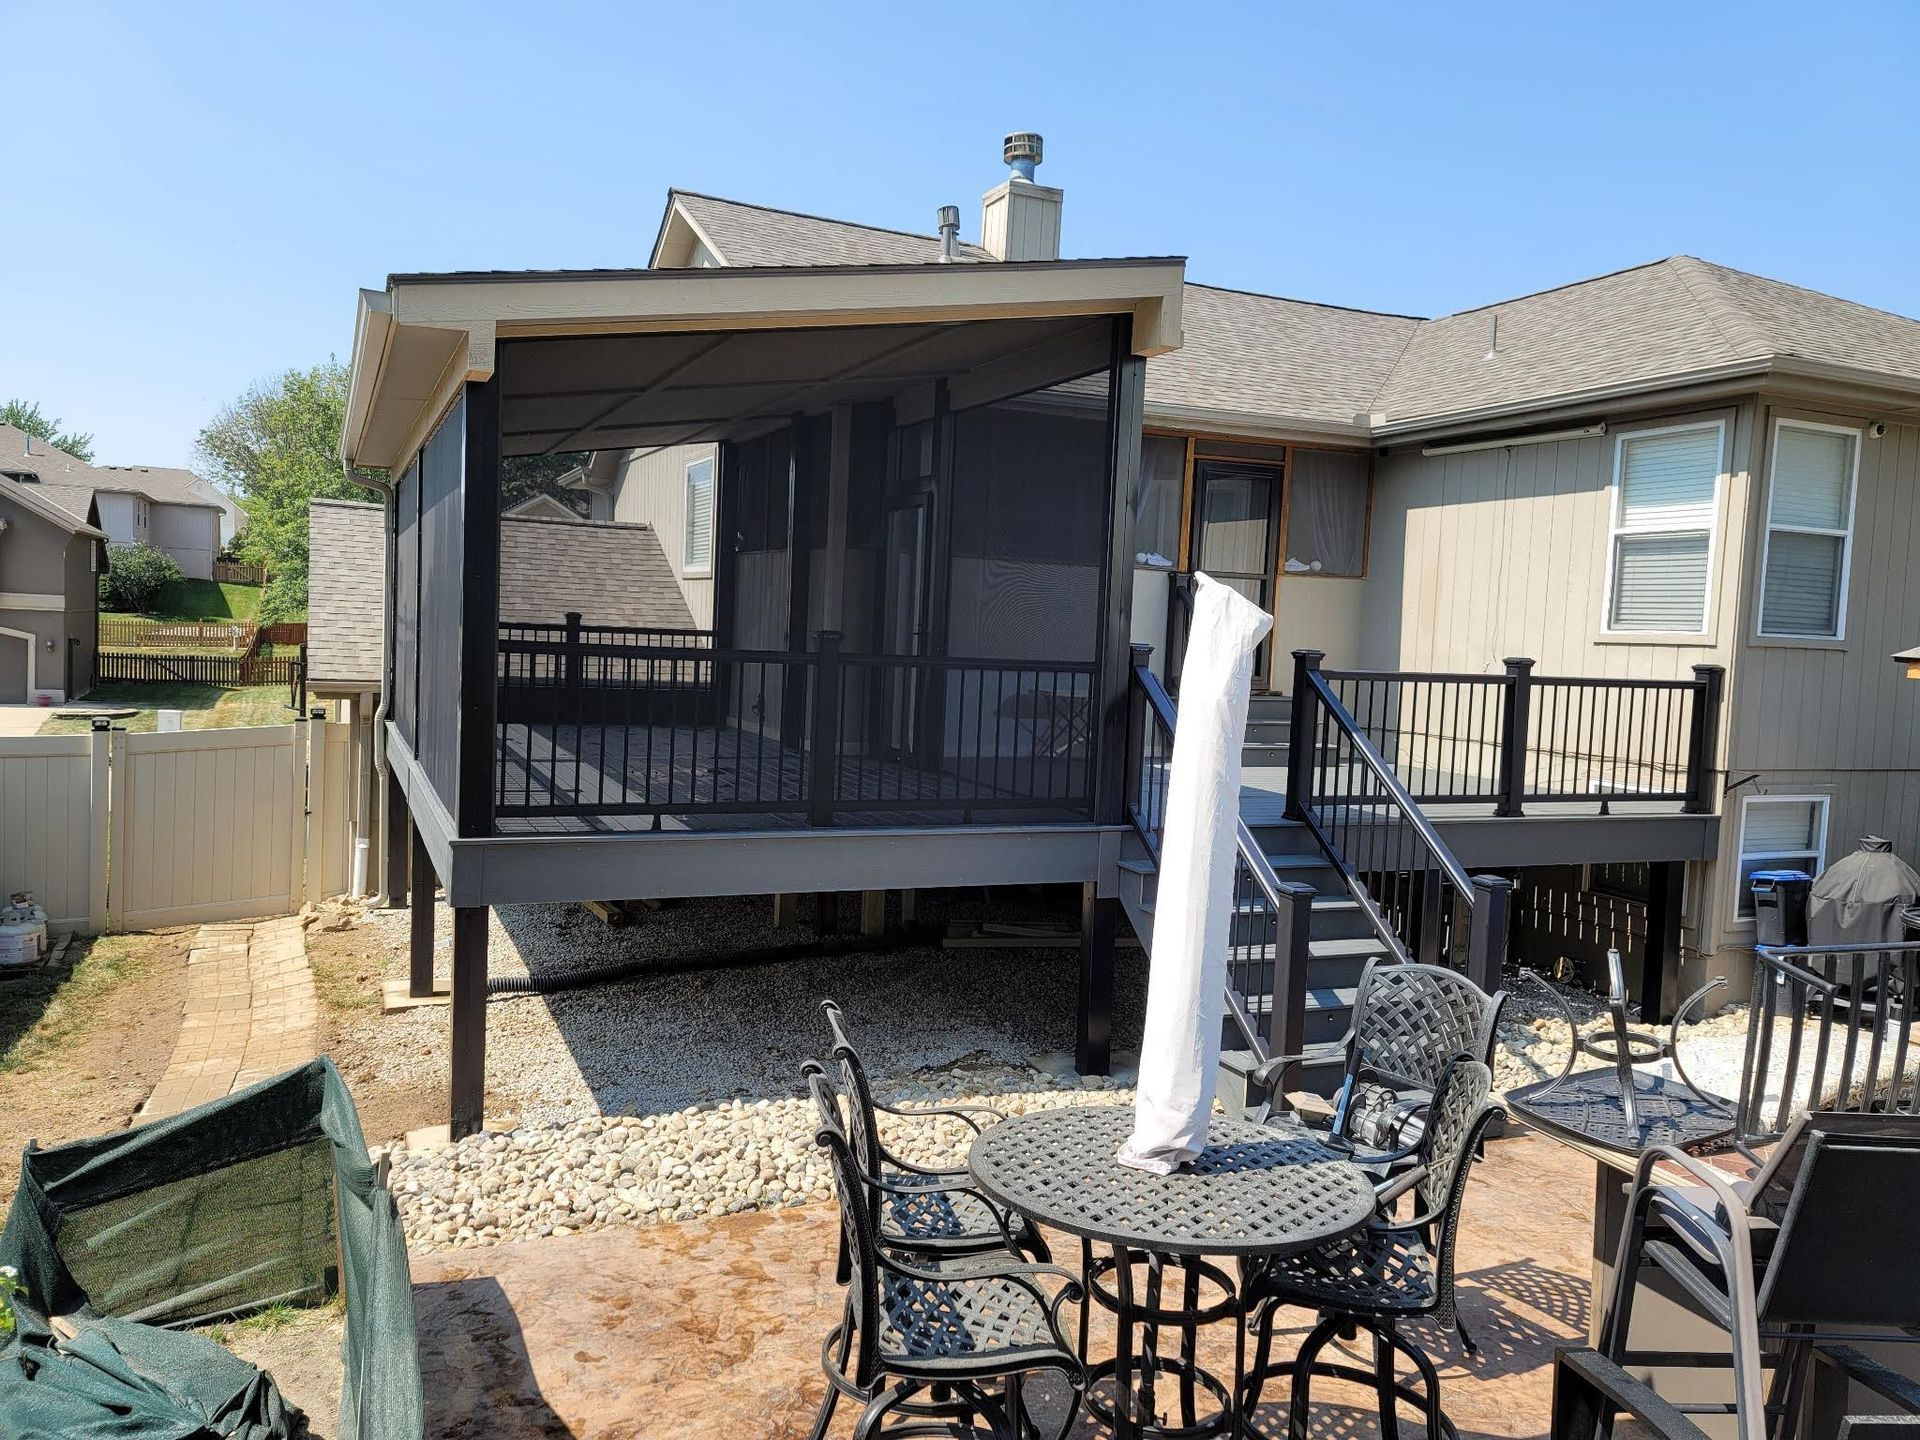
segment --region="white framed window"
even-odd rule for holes
[[[683,573],[690,575],[704,576],[711,574],[713,539],[714,460],[708,456],[688,462],[685,468],[685,506],[683,556]]]
[[[1732,918],[1737,922],[1753,920],[1755,913],[1751,892],[1751,877],[1755,871],[1773,869],[1797,869],[1816,877],[1824,867],[1830,797],[1823,795],[1745,796],[1741,809],[1738,864],[1736,868]]]
[[[1716,420],[1627,432],[1616,440],[1609,553],[1603,611],[1607,633],[1704,634],[1707,630],[1721,478],[1724,468],[1725,423]]]
[[[1759,632],[1764,637],[1842,639],[1844,635],[1860,451],[1860,432],[1848,427],[1785,419],[1776,422],[1770,464],[1767,522],[1763,552]]]

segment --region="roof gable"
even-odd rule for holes
[[[651,263],[658,266],[677,215],[706,246],[720,265],[735,267],[765,267],[940,263],[939,236],[893,230],[734,201],[677,189],[669,192],[668,205]],[[959,253],[964,260],[991,261],[992,255],[977,245],[961,243]]]

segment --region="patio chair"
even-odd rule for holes
[[[946,1427],[956,1434],[977,1435],[980,1420],[997,1440],[1029,1440],[1037,1432],[1023,1404],[1022,1383],[1031,1371],[1060,1371],[1071,1394],[1056,1440],[1062,1440],[1074,1423],[1087,1383],[1085,1369],[1063,1331],[1059,1312],[1068,1303],[1084,1303],[1080,1282],[1062,1267],[1020,1261],[1014,1256],[903,1260],[883,1246],[873,1223],[870,1192],[910,1196],[910,1188],[873,1180],[863,1170],[841,1120],[841,1106],[823,1072],[815,1067],[807,1079],[819,1116],[818,1142],[829,1152],[838,1203],[848,1280],[844,1317],[823,1342],[821,1356],[828,1387],[811,1439],[822,1440],[842,1396],[862,1405],[854,1440],[902,1430],[918,1435]],[[1041,1280],[1061,1282],[1050,1298]]]
[[[1876,1342],[1920,1339],[1906,1331],[1920,1321],[1920,1248],[1910,1243],[1913,1195],[1920,1192],[1920,1116],[1815,1111],[1800,1117],[1753,1179],[1741,1183],[1675,1146],[1650,1148],[1639,1162],[1598,1349],[1616,1364],[1672,1363],[1671,1359],[1645,1360],[1630,1345],[1634,1301],[1643,1269],[1661,1272],[1683,1291],[1696,1309],[1729,1334],[1730,1345],[1699,1356],[1694,1362],[1732,1365],[1732,1403],[1675,1406],[1685,1412],[1732,1414],[1741,1440],[1791,1434],[1804,1397],[1814,1349],[1868,1338]],[[1763,1396],[1762,1347],[1777,1354],[1772,1386]],[[1681,1184],[1654,1178],[1663,1163],[1682,1173]]]
[[[1452,1061],[1464,1057],[1490,1065],[1499,1015],[1507,997],[1505,991],[1489,995],[1466,976],[1444,967],[1371,960],[1360,976],[1348,1031],[1340,1041],[1323,1049],[1267,1058],[1254,1069],[1253,1081],[1267,1091],[1270,1116],[1280,1123],[1306,1125],[1282,1092],[1288,1071],[1301,1060],[1345,1051],[1345,1074],[1333,1104],[1329,1134],[1356,1146],[1356,1159],[1377,1163],[1405,1159],[1419,1143],[1424,1116],[1440,1078]]]
[[[878,1113],[904,1117],[955,1117],[978,1134],[985,1118],[990,1124],[1005,1118],[991,1107],[967,1105],[898,1107],[875,1101],[866,1068],[846,1032],[840,1008],[830,999],[821,1005],[833,1038],[832,1057],[839,1070],[844,1122],[860,1172],[875,1182],[870,1194],[878,1242],[890,1250],[940,1258],[989,1253],[1010,1245],[1017,1252],[1043,1263],[1053,1258],[1042,1236],[1024,1217],[1006,1216],[974,1190],[966,1170],[937,1170],[900,1158],[883,1143],[878,1124]],[[840,1278],[844,1284],[846,1258],[843,1254]]]
[[[1257,1337],[1255,1359],[1246,1381],[1244,1414],[1253,1414],[1266,1380],[1277,1374],[1291,1374],[1289,1440],[1307,1440],[1311,1378],[1321,1375],[1374,1386],[1383,1440],[1397,1436],[1396,1402],[1403,1400],[1424,1412],[1429,1440],[1455,1435],[1441,1407],[1438,1376],[1432,1361],[1399,1328],[1402,1321],[1430,1315],[1455,1328],[1470,1355],[1476,1351],[1457,1316],[1454,1289],[1454,1253],[1467,1176],[1487,1125],[1497,1113],[1490,1068],[1477,1060],[1459,1059],[1448,1065],[1438,1078],[1411,1166],[1380,1186],[1381,1214],[1356,1236],[1305,1254],[1268,1260],[1247,1268],[1241,1292]],[[1287,1306],[1318,1311],[1320,1318],[1291,1361],[1271,1362],[1276,1315]],[[1319,1354],[1336,1335],[1358,1330],[1373,1339],[1373,1369],[1322,1361]],[[1394,1379],[1394,1352],[1408,1356],[1421,1376],[1419,1390]],[[1412,1196],[1410,1217],[1396,1219],[1393,1208],[1403,1196]]]

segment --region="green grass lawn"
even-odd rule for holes
[[[188,730],[286,724],[295,718],[288,706],[288,688],[284,685],[232,688],[187,684],[112,682],[96,686],[79,704],[138,707],[138,714],[114,723],[134,732],[152,732],[156,726],[156,712],[161,709],[181,709],[183,727]],[[42,725],[39,734],[81,734],[91,730],[91,721],[85,718],[62,719],[50,716]]]
[[[152,613],[144,618],[188,622],[252,621],[257,617],[263,587],[209,580],[185,579],[163,587]],[[103,615],[124,614],[119,612],[102,611]]]

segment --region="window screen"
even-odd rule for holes
[[[1179,544],[1180,519],[1179,510],[1184,489],[1187,442],[1181,437],[1147,435],[1142,437],[1140,476],[1135,498],[1134,543],[1136,565],[1173,568]]]
[[[1765,798],[1751,798],[1743,805],[1735,914],[1740,918],[1751,918],[1755,912],[1751,892],[1751,878],[1755,871],[1770,869],[1798,869],[1816,877],[1824,866],[1824,850],[1828,800],[1824,797]]]
[[[688,573],[703,574],[711,569],[713,532],[714,460],[709,456],[689,462],[685,468],[684,568]]]
[[[1721,459],[1722,426],[1715,424],[1625,435],[1619,440],[1607,628],[1618,631],[1704,632],[1706,624],[1709,562]]]
[[[1288,477],[1285,571],[1289,574],[1319,574],[1331,576],[1358,576],[1364,573],[1368,494],[1369,456],[1307,450],[1294,450]]]
[[[1771,479],[1760,629],[1766,635],[1839,638],[1843,631],[1844,591],[1852,532],[1857,435],[1852,431],[1783,422],[1776,429]]]

